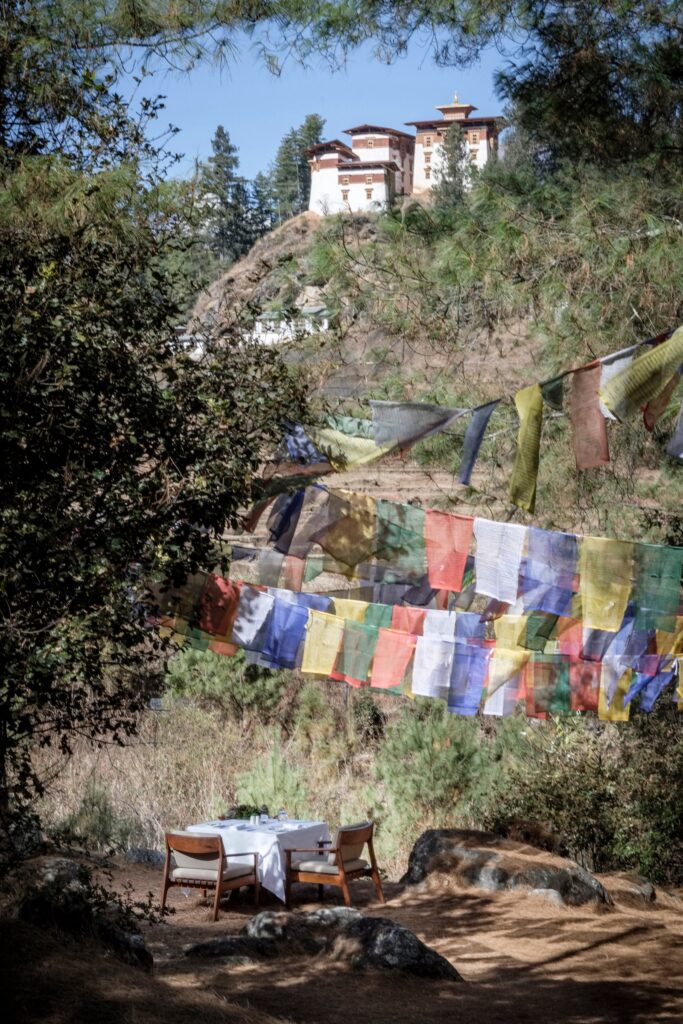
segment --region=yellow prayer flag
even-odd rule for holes
[[[524,647],[520,640],[525,640],[529,615],[507,614],[494,620],[494,628],[497,646],[503,649],[510,650]]]
[[[615,632],[620,628],[630,596],[633,567],[633,544],[629,542],[584,536],[581,541],[580,560],[580,590],[584,628]]]
[[[624,705],[624,699],[632,683],[633,670],[629,668],[625,670],[619,679],[610,704],[608,706],[607,688],[607,682],[609,678],[609,668],[604,664],[601,672],[598,711],[598,718],[603,721],[619,722],[629,720],[631,703]]]
[[[489,671],[486,686],[487,696],[491,696],[498,688],[518,674],[529,661],[532,651],[520,649],[514,650],[495,647],[489,663]]]
[[[333,670],[344,632],[344,621],[330,614],[310,609],[307,625],[301,668],[302,673],[328,676]]]
[[[334,597],[334,613],[337,618],[362,623],[364,620],[368,602],[361,601],[350,599],[343,599]]]
[[[368,464],[380,458],[392,450],[396,446],[390,443],[379,447],[373,439],[346,435],[340,431],[327,427],[309,431],[310,436],[329,458],[335,469],[342,470]]]
[[[653,347],[647,348],[624,369],[610,379],[600,391],[600,397],[605,405],[621,421],[635,414],[646,404],[657,397],[665,388],[683,361],[683,327],[679,327],[669,339]]]
[[[543,398],[539,384],[535,384],[519,391],[514,398],[520,422],[514,466],[510,483],[510,499],[512,503],[532,513],[535,509],[537,477],[539,464],[542,423]]]

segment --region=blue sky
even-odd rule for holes
[[[271,75],[245,40],[238,56],[222,69],[204,65],[188,73],[162,71],[146,79],[136,95],[166,95],[166,109],[162,112],[161,123],[170,122],[180,129],[171,147],[185,156],[172,172],[176,177],[190,174],[196,159],[204,160],[211,154],[211,138],[218,124],[222,124],[239,150],[240,172],[248,178],[268,169],[281,137],[310,113],[319,113],[326,121],[325,138],[342,137],[342,130],[362,122],[402,128],[405,121],[432,117],[435,105],[450,102],[456,91],[460,101],[473,103],[483,116],[503,112],[493,90],[493,72],[503,61],[496,51],[487,51],[479,64],[466,70],[437,68],[427,51],[414,47],[407,56],[391,65],[380,64],[367,47],[352,55],[345,70],[333,72],[322,65],[307,71],[294,63],[287,64],[280,76]]]

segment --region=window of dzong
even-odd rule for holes
[[[344,175],[346,176],[342,176],[341,180],[342,184],[347,185],[349,184],[349,175]]]
[[[425,153],[424,157],[425,163],[427,165],[431,163],[431,153]]]
[[[470,138],[471,143],[474,144],[478,144],[479,142],[479,133],[474,132],[476,133],[471,133]]]
[[[431,177],[431,168],[426,166],[425,171],[425,177],[428,181]]]
[[[366,198],[371,201],[373,194],[373,189],[371,188],[366,188],[365,190]]]
[[[365,176],[365,185],[369,185],[373,183],[373,179],[371,174]]]
[[[344,202],[348,202],[349,196],[349,189],[342,189],[342,201]]]
[[[425,146],[431,146],[432,144],[432,136],[426,136],[425,139]]]
[[[374,148],[374,139],[372,138],[368,138],[367,141],[367,147],[370,148]]]

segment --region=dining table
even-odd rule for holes
[[[315,849],[319,842],[326,842],[330,840],[329,826],[323,821],[286,819],[269,819],[252,825],[249,820],[237,819],[219,819],[187,825],[187,831],[207,835],[220,835],[224,852],[231,867],[241,863],[251,865],[251,857],[239,855],[258,853],[258,872],[261,885],[281,900],[285,902],[285,850],[301,848]]]

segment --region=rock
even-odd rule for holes
[[[557,890],[548,888],[538,888],[536,889],[532,889],[527,892],[527,897],[542,899],[558,907],[564,908],[566,906],[562,897]]]
[[[464,862],[468,864],[470,872],[474,878],[485,864],[500,859],[496,851],[483,848],[485,843],[496,842],[496,837],[491,833],[460,828],[429,828],[419,839],[411,851],[408,863],[408,870],[400,880],[402,885],[416,885],[426,879],[429,873],[438,867]],[[476,843],[478,846],[467,846],[468,842]]]
[[[463,980],[451,963],[422,942],[409,930],[388,919],[371,917],[362,917],[346,925],[331,949],[337,959],[349,959],[353,966],[360,968],[369,967],[397,970],[422,977],[459,981]]]
[[[31,874],[30,883],[19,898],[17,910],[19,918],[42,928],[53,928],[77,938],[93,937],[98,940],[124,962],[148,970],[153,967],[153,956],[147,948],[133,916],[115,901],[103,903],[101,890],[93,888],[88,870],[73,860],[61,857],[49,857],[35,865]]]
[[[592,902],[607,905],[612,905],[611,896],[596,878],[573,861],[537,849],[523,843],[482,831],[451,829],[433,829],[425,832],[417,840],[410,854],[407,873],[401,879],[402,884],[420,884],[431,874],[455,875],[461,882],[491,891],[526,889],[552,889],[560,895],[564,904],[577,906]]]
[[[645,902],[654,902],[656,899],[656,891],[654,885],[644,877],[637,874],[631,874],[627,873],[622,876],[629,886],[631,892],[636,895],[640,896]]]
[[[276,942],[271,939],[246,936],[242,934],[237,936],[223,936],[201,943],[190,945],[184,951],[186,956],[214,957],[224,957],[232,959],[244,958],[252,962],[251,957],[258,956],[271,958],[278,955],[278,948]]]
[[[156,867],[163,867],[165,860],[165,854],[161,851],[155,849],[144,847],[137,847],[126,850],[124,856],[126,861],[130,863],[147,864]]]
[[[423,943],[412,932],[388,919],[365,917],[355,908],[336,907],[301,913],[265,911],[257,915],[246,924],[238,936],[224,936],[185,949],[186,956],[245,958],[260,956],[329,954],[335,959],[349,962],[356,968],[370,967],[397,970],[424,977],[461,980],[460,975],[450,963]]]

